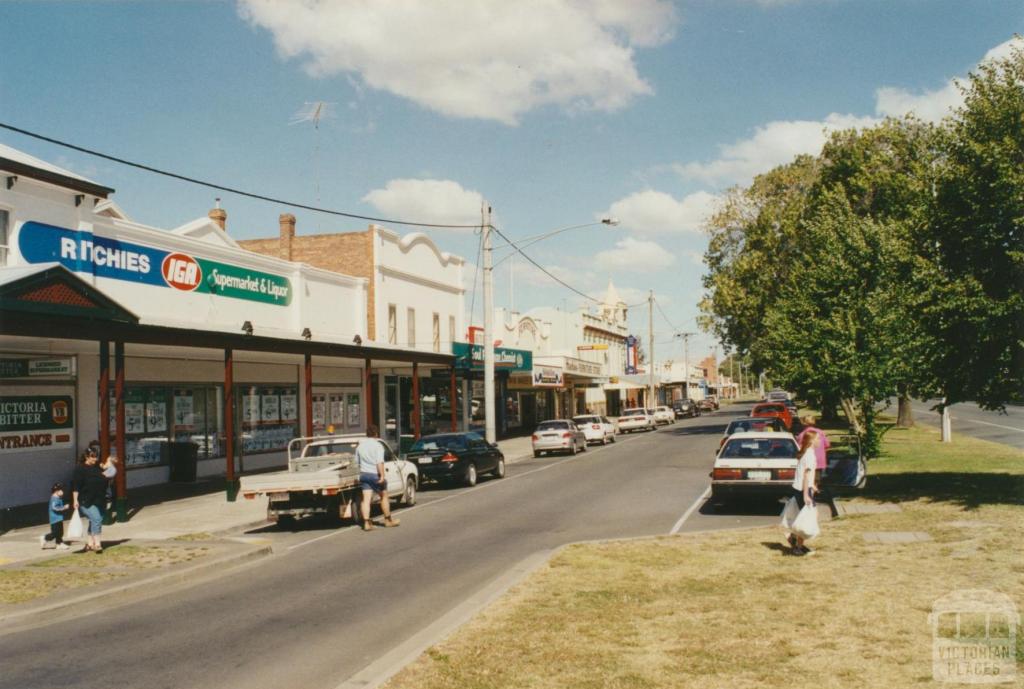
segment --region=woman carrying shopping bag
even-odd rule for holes
[[[812,552],[805,544],[806,539],[815,537],[818,533],[817,514],[813,498],[817,490],[815,483],[815,473],[817,465],[816,448],[821,442],[819,432],[810,429],[802,438],[798,454],[799,458],[792,486],[792,500],[800,511],[789,524],[790,532],[788,539],[793,555],[804,556]]]

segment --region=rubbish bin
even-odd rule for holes
[[[197,478],[198,444],[193,442],[168,442],[162,444],[162,459],[169,465],[169,481],[174,482],[194,482]]]

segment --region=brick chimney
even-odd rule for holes
[[[225,210],[220,208],[219,197],[217,200],[217,206],[209,211],[208,217],[218,224],[221,229],[226,232],[226,222],[227,214]]]
[[[289,213],[284,213],[279,215],[280,239],[279,244],[280,258],[287,260],[292,261],[292,245],[295,234],[295,229],[296,219],[294,215]]]

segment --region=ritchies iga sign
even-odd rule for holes
[[[71,396],[41,396],[0,396],[0,451],[57,449],[71,447],[74,427],[73,402]]]
[[[288,278],[210,260],[184,253],[124,242],[90,233],[30,221],[21,224],[18,245],[23,258],[30,263],[57,262],[75,272],[92,274],[96,276],[170,288],[181,291],[203,293],[286,306],[292,300],[292,286]]]

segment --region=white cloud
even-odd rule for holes
[[[666,193],[652,190],[644,190],[630,195],[613,203],[604,216],[617,218],[623,226],[644,234],[684,232],[699,232],[704,221],[713,210],[719,197],[704,191],[698,191],[679,200]]]
[[[383,214],[399,220],[460,225],[480,224],[480,209],[484,198],[478,191],[464,189],[459,183],[449,180],[417,179],[396,179],[388,182],[383,189],[375,189],[366,194],[362,200],[371,204]]]
[[[640,240],[632,237],[628,237],[616,243],[615,248],[597,253],[594,258],[594,264],[596,268],[609,272],[621,271],[626,272],[654,272],[666,269],[675,263],[675,256],[653,241]]]
[[[963,104],[963,96],[958,87],[955,79],[951,79],[942,88],[915,93],[903,88],[895,87],[881,87],[876,92],[876,113],[880,116],[900,117],[911,112],[924,121],[938,122]],[[1024,40],[1013,38],[987,51],[983,60],[996,60],[1009,57],[1015,44],[1019,48],[1024,48]]]
[[[867,127],[877,124],[878,120],[870,116],[863,117],[847,114],[832,113],[822,121],[801,120],[789,121],[775,121],[759,126],[751,137],[720,147],[720,157],[709,162],[678,164],[672,167],[685,179],[697,180],[710,184],[724,185],[749,183],[756,175],[791,161],[796,156],[802,154],[818,155],[831,132],[856,127]]]
[[[277,0],[239,0],[239,14],[254,25],[269,30],[282,57],[302,59],[305,70],[313,76],[356,75],[367,86],[406,98],[426,108],[449,116],[495,120],[512,126],[528,111],[551,104],[571,110],[616,110],[629,104],[635,97],[652,93],[651,85],[638,74],[633,50],[662,44],[671,38],[678,19],[673,4],[666,0],[547,0],[541,5],[510,2],[467,3],[462,0],[416,0],[328,2],[281,2]]]

